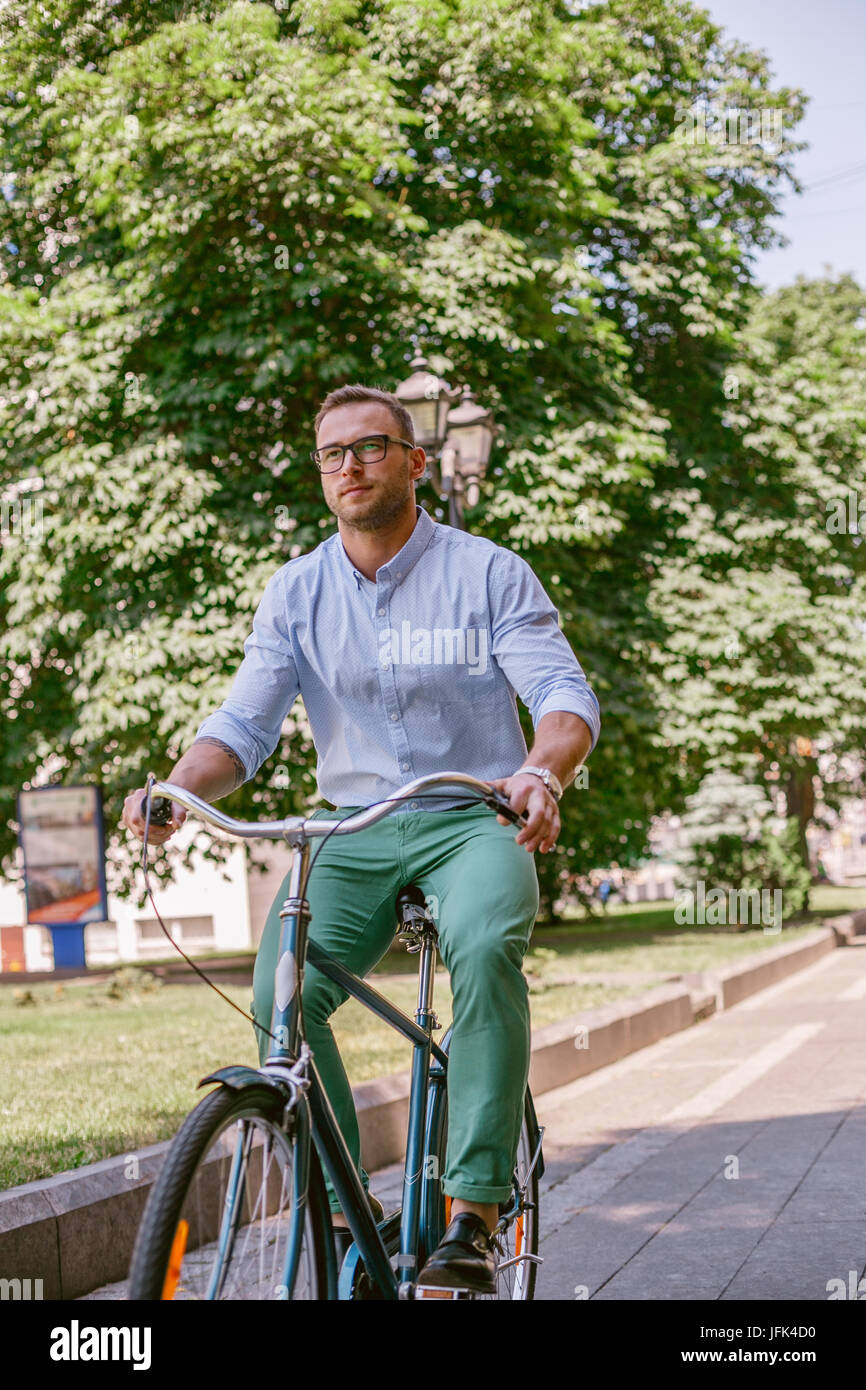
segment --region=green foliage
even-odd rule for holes
[[[814,814],[817,795],[833,806],[852,773],[845,756],[861,752],[866,734],[866,634],[863,623],[866,550],[857,526],[833,527],[838,501],[866,497],[866,308],[863,291],[848,275],[782,289],[756,306],[727,379],[731,395],[724,423],[730,442],[725,462],[699,457],[693,468],[695,483],[679,496],[681,554],[669,557],[653,581],[649,605],[668,625],[668,636],[654,654],[654,686],[670,743],[697,777],[707,767],[743,772],[785,792],[788,813],[798,821],[801,858],[805,861],[805,826]]]
[[[781,890],[782,896],[782,919],[787,920],[808,907],[811,877],[799,853],[798,827],[793,820],[786,822],[777,833],[765,824],[755,839],[745,839],[728,833],[694,846],[691,866],[695,880],[703,880],[714,888],[749,892]]]
[[[41,539],[5,536],[0,566],[0,854],[13,850],[14,790],[37,776],[103,783],[109,826],[149,769],[164,773],[226,693],[267,577],[289,557],[314,547],[334,526],[306,457],[315,410],[327,389],[353,379],[393,388],[417,347],[452,381],[469,380],[502,425],[489,479],[470,527],[522,552],[547,588],[602,704],[604,728],[586,787],[566,793],[560,851],[538,865],[548,907],[568,871],[640,855],[651,816],[695,785],[711,760],[754,749],[791,776],[790,730],[806,727],[805,703],[820,697],[813,723],[846,747],[860,718],[832,705],[823,667],[800,690],[801,706],[775,710],[804,643],[814,666],[820,620],[855,613],[850,542],[827,554],[817,591],[803,554],[787,572],[785,545],[750,541],[797,468],[798,497],[816,495],[808,461],[828,449],[839,462],[854,436],[837,407],[825,414],[823,392],[841,400],[834,373],[856,346],[832,296],[816,291],[807,314],[788,301],[752,320],[751,252],[772,242],[771,219],[790,172],[801,93],[772,87],[765,57],[729,40],[690,0],[613,0],[583,8],[493,0],[397,0],[256,4],[9,0],[0,13],[0,108],[6,191],[0,209],[0,492],[31,479],[45,511]],[[226,811],[251,818],[300,810],[315,800],[314,753],[301,706],[295,707],[273,761],[226,802]],[[715,623],[760,601],[770,574],[793,631],[768,638],[760,622],[743,628],[758,665],[740,669],[743,704],[721,702]],[[764,107],[785,110],[780,139],[720,146],[684,139],[684,114]],[[767,370],[795,370],[779,333],[810,352],[809,410],[798,410],[796,374],[787,387],[783,438],[801,442],[794,463],[779,455]],[[735,413],[721,388],[725,371],[741,357],[744,387]],[[128,850],[113,833],[115,883],[129,878]],[[810,528],[791,531],[798,551],[815,539]],[[290,790],[274,777],[273,765],[293,768]],[[429,489],[419,499],[441,517]]]
[[[687,809],[682,818],[681,880],[691,888],[697,880],[725,891],[781,890],[783,921],[808,907],[811,876],[800,855],[799,828],[794,819],[784,821],[774,815],[772,804],[762,787],[720,769],[706,778],[696,794],[687,799]]]
[[[756,834],[764,823],[773,813],[773,804],[762,787],[724,769],[718,769],[707,776],[694,794],[686,798],[686,808],[680,822],[681,859],[689,860],[693,846],[720,838],[745,839]]]

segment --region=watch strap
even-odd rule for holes
[[[520,773],[528,773],[536,775],[542,780],[547,788],[554,796],[558,802],[561,798],[563,789],[559,780],[548,768],[537,767],[533,766],[525,766],[520,769]]]

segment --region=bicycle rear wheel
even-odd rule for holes
[[[535,1260],[521,1257],[537,1257],[539,1238],[539,1189],[537,1155],[529,1123],[529,1101],[527,1101],[519,1139],[514,1174],[513,1200],[499,1205],[504,1229],[495,1234],[494,1241],[498,1251],[497,1292],[494,1297],[498,1300],[530,1300],[534,1298],[538,1266]]]
[[[539,1178],[540,1158],[534,1109],[528,1089],[517,1150],[511,1199],[500,1204],[500,1228],[495,1232],[494,1240],[497,1257],[497,1291],[495,1295],[475,1295],[486,1300],[530,1300],[534,1298],[538,1266],[539,1222]],[[425,1160],[426,1170],[439,1176],[445,1171],[447,1136],[447,1088],[441,1084],[431,1095],[427,1127],[429,1148]],[[444,1234],[450,1203],[440,1191],[433,1204],[438,1210],[430,1219],[430,1249],[434,1248]]]
[[[283,1127],[283,1100],[271,1087],[250,1087],[236,1092],[224,1086],[206,1096],[184,1122],[172,1144],[146,1206],[131,1262],[128,1298],[142,1300],[314,1300],[328,1297],[326,1241],[330,1239],[330,1217],[318,1157],[310,1144],[306,1206],[299,1204],[296,1189],[298,1142],[292,1128]]]

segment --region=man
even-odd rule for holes
[[[459,793],[405,802],[373,828],[322,844],[306,890],[312,912],[308,935],[359,975],[368,974],[392,943],[396,892],[409,880],[437,899],[440,952],[452,979],[453,1027],[449,1061],[449,1127],[444,1192],[452,1198],[452,1218],[442,1242],[424,1266],[423,1282],[494,1293],[495,1260],[488,1236],[511,1189],[529,1062],[528,988],[521,968],[538,908],[538,884],[532,854],[553,850],[561,826],[556,802],[598,739],[600,708],[558,624],[556,611],[525,560],[490,541],[436,523],[415,502],[415,483],[425,471],[425,450],[416,446],[410,414],[392,394],[355,384],[330,392],[317,414],[315,459],[338,533],[280,568],[266,586],[233,688],[221,708],[207,719],[168,779],[212,802],[253,776],[277,745],[283,720],[300,692],[318,753],[318,788],[338,816],[393,795],[415,777],[448,770],[464,772],[496,785],[529,820],[519,831],[483,806],[459,806]],[[327,1093],[366,1187],[353,1096],[327,1019],[348,995],[308,965],[302,990],[306,1031]],[[279,917],[287,882],[276,895],[255,962],[253,1013],[264,1026],[270,1023]],[[518,718],[515,691],[531,710],[536,738],[528,755]],[[137,836],[143,834],[139,789],[126,800],[123,821]],[[175,804],[172,825],[149,832],[161,844],[184,821],[186,812]],[[334,1225],[347,1225],[334,1193],[328,1186]],[[267,1055],[267,1036],[259,1031],[261,1059]]]

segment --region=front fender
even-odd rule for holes
[[[284,1096],[286,1092],[286,1085],[276,1077],[244,1065],[236,1064],[218,1070],[202,1078],[198,1084],[198,1089],[210,1082],[216,1082],[238,1091],[254,1086],[267,1086]]]

